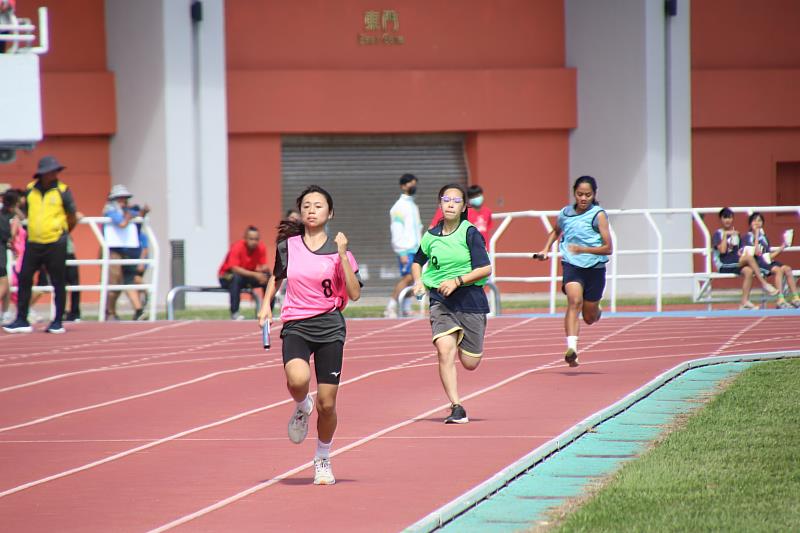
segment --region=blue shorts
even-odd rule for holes
[[[411,274],[411,267],[414,261],[415,254],[411,253],[404,256],[408,258],[407,264],[403,265],[401,259],[402,255],[398,255],[398,264],[400,272],[401,277],[403,277]]]
[[[562,292],[566,293],[565,287],[568,283],[573,282],[580,283],[583,288],[583,297],[585,301],[594,302],[601,300],[605,286],[605,277],[606,271],[605,267],[595,268],[584,268],[578,267],[562,261],[563,274],[562,287]]]

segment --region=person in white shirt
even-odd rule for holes
[[[415,202],[413,197],[416,192],[418,180],[413,174],[405,174],[400,177],[399,183],[402,194],[390,209],[391,231],[391,242],[394,253],[398,256],[398,261],[400,272],[400,279],[395,286],[384,313],[384,317],[397,318],[397,298],[401,291],[412,283],[411,266],[420,244],[423,229],[419,209]]]

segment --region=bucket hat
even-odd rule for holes
[[[133,196],[127,188],[124,185],[118,184],[113,186],[108,196],[108,200],[113,200],[123,198],[130,198]]]
[[[38,178],[42,175],[50,172],[57,171],[61,171],[67,168],[59,163],[57,159],[53,156],[46,156],[39,159],[37,170],[33,178]]]

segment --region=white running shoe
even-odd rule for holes
[[[309,419],[311,412],[313,412],[313,400],[311,403],[311,411],[308,413],[304,412],[299,406],[297,406],[288,423],[288,434],[289,438],[293,443],[298,444],[302,443],[305,439],[308,433]]]
[[[335,484],[335,478],[333,474],[330,462],[330,459],[315,457],[314,462],[315,475],[314,476],[314,485],[331,485]]]

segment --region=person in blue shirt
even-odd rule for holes
[[[607,215],[596,199],[597,187],[596,180],[590,176],[581,176],[574,182],[573,189],[575,203],[564,207],[559,214],[556,226],[549,234],[542,250],[533,256],[542,261],[547,260],[551,246],[558,238],[563,272],[562,291],[566,294],[568,302],[565,318],[565,327],[567,346],[564,359],[570,367],[579,366],[577,344],[580,325],[579,318],[581,314],[587,326],[597,322],[601,316],[600,302],[605,286],[605,266],[612,251],[612,246]]]

